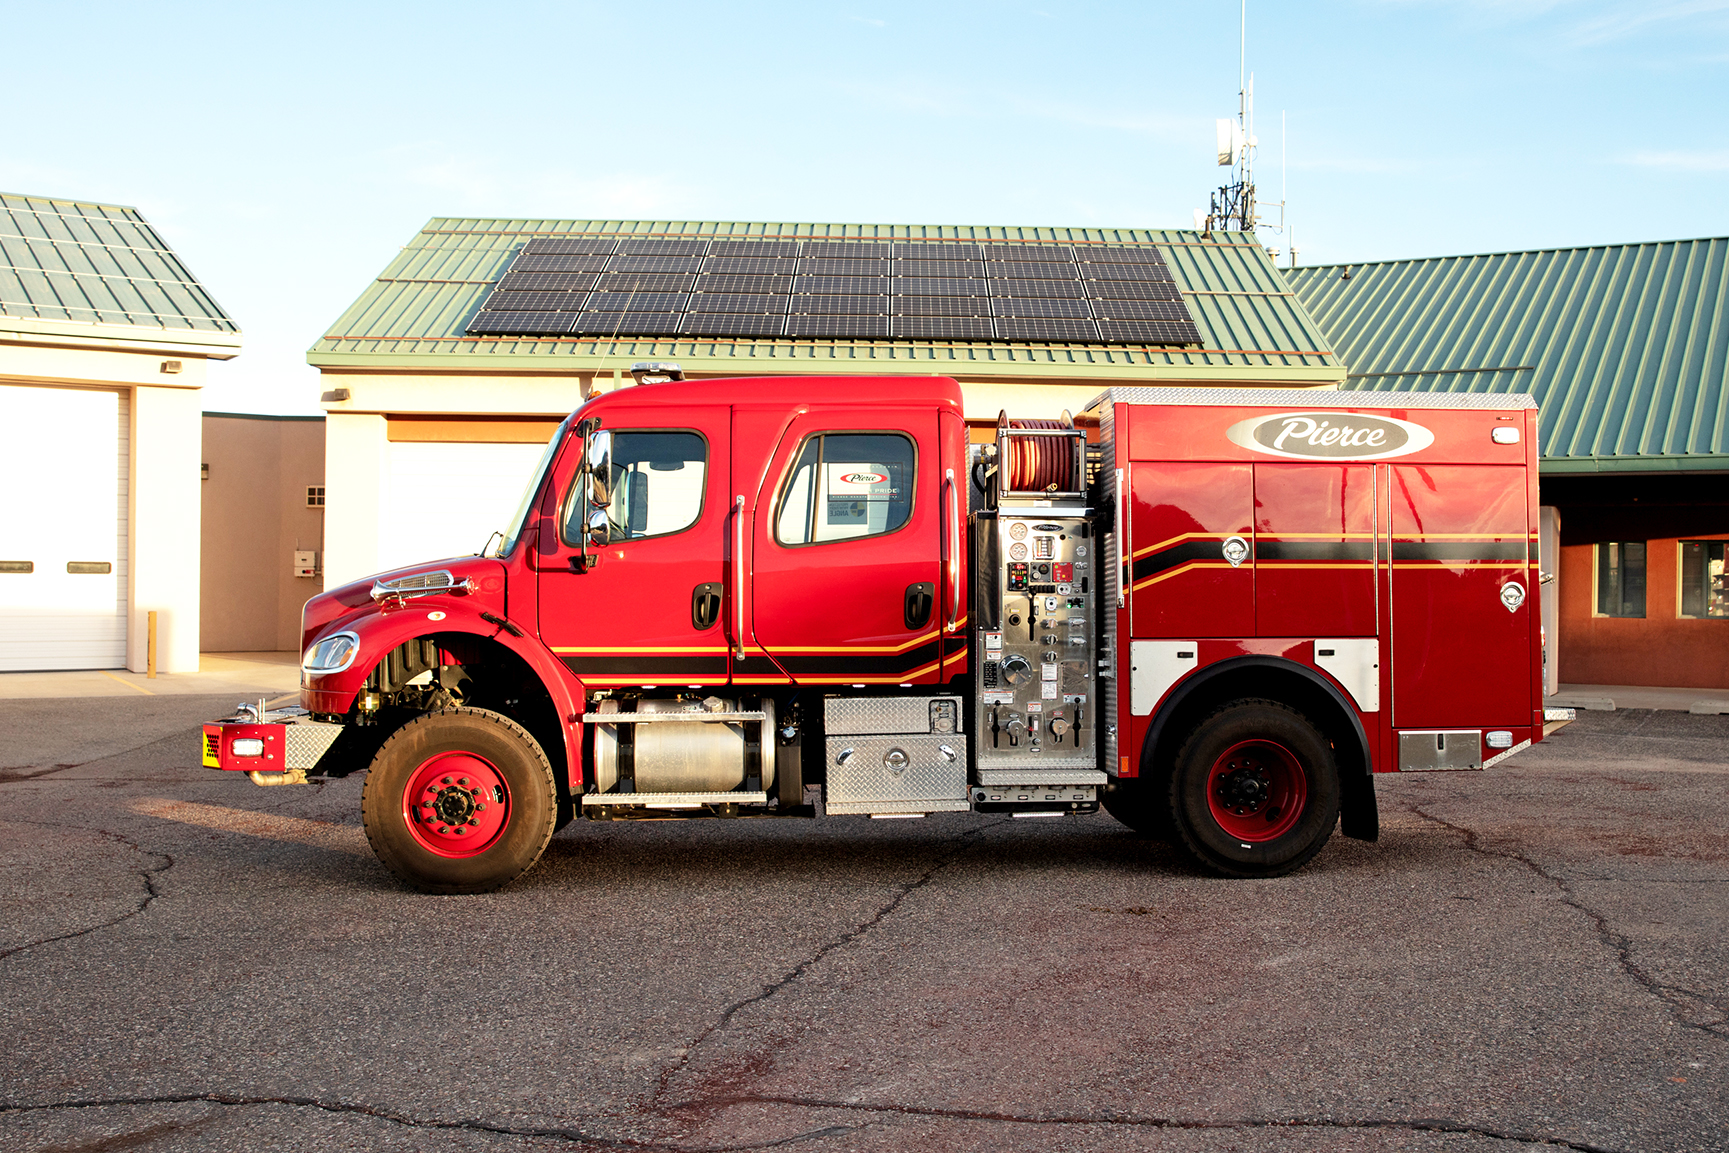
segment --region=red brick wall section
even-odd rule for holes
[[[1560,681],[1567,683],[1699,688],[1729,688],[1729,619],[1679,619],[1679,540],[1672,538],[1647,541],[1647,599],[1645,619],[1594,616],[1594,545],[1570,545],[1560,548]],[[1708,535],[1689,539],[1729,539]]]

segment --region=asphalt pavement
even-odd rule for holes
[[[0,1150],[734,1150],[1725,1150],[1729,1141],[1729,717],[1637,710],[1588,714],[1489,772],[1380,777],[1382,841],[1335,840],[1300,874],[1269,881],[1216,881],[1105,816],[1023,821],[955,814],[921,820],[577,822],[557,835],[540,867],[500,894],[436,897],[405,891],[373,860],[359,826],[360,780],[267,789],[198,767],[196,724],[233,706],[232,694],[0,699]]]

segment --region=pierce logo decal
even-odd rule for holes
[[[854,472],[843,475],[841,479],[843,483],[859,485],[873,485],[887,482],[888,476],[872,472]]]
[[[1434,434],[1422,425],[1393,418],[1332,410],[1282,413],[1242,420],[1226,429],[1226,437],[1231,443],[1258,452],[1299,459],[1344,460],[1374,460],[1413,454],[1433,444]]]

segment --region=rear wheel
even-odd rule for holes
[[[462,708],[427,714],[398,729],[381,747],[369,770],[362,797],[363,825],[377,857],[392,873],[422,892],[473,893],[497,889],[515,879],[535,863],[551,837],[558,808],[555,778],[540,744],[525,730],[508,718],[485,710]]]
[[[1183,844],[1202,865],[1220,874],[1241,877],[1276,876],[1298,868],[1322,849],[1337,822],[1340,803],[1339,773],[1330,743],[1305,717],[1286,706],[1267,700],[1240,700],[1221,708],[1196,727],[1178,751],[1169,789],[1170,819]]]

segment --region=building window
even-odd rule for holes
[[[1646,542],[1606,542],[1596,545],[1597,614],[1602,616],[1640,618],[1646,616]]]
[[[1725,588],[1726,572],[1725,561],[1727,541],[1682,541],[1680,569],[1680,616],[1686,618],[1729,618],[1729,591]]]
[[[325,508],[325,486],[306,486],[306,506],[310,508]]]

